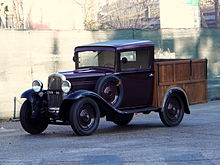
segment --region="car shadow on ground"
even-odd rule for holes
[[[134,123],[124,126],[118,126],[110,123],[106,125],[100,125],[98,129],[91,135],[89,136],[110,136],[114,135],[133,134],[138,134],[150,132],[159,131],[165,129],[169,129],[160,123]],[[71,126],[63,126],[53,125],[49,125],[49,127],[41,134],[37,135],[23,134],[26,137],[41,137],[39,138],[46,137],[82,137],[90,137],[88,136],[78,136],[72,131]]]
[[[100,126],[95,133],[95,134],[99,135],[100,134],[124,134],[136,132],[148,131],[157,130],[159,128],[167,128],[162,125],[163,124],[157,123],[147,123],[143,124],[138,123],[134,124],[131,124],[123,126],[112,125],[106,128],[103,128]]]

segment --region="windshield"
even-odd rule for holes
[[[114,57],[115,53],[112,51],[85,51],[83,52],[78,52],[78,55],[79,67],[96,66],[102,67],[113,68],[114,68]]]

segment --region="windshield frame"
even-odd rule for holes
[[[82,48],[75,50],[73,58],[73,60],[75,63],[75,69],[86,68],[101,68],[109,70],[116,70],[117,66],[117,61],[116,54],[117,54],[115,49],[111,47],[91,47],[87,48],[83,47]],[[96,66],[97,65],[87,66],[81,66],[80,68],[79,62],[80,64],[79,57],[79,53],[81,52],[85,52],[87,51],[110,51],[114,53],[114,66],[112,67]]]

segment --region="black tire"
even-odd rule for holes
[[[25,131],[31,134],[39,134],[43,132],[48,126],[48,124],[49,120],[46,118],[31,118],[32,111],[32,107],[30,102],[31,101],[27,100],[22,104],[22,106],[20,110],[20,122],[22,126]]]
[[[178,126],[181,122],[183,118],[184,114],[184,105],[183,101],[179,95],[175,94],[171,94],[167,99],[163,108],[162,112],[159,112],[159,114],[160,118],[164,125],[170,127],[174,126]]]
[[[132,119],[134,114],[133,113],[131,114],[120,114],[114,115],[113,123],[114,123],[119,126],[123,126],[128,124]]]
[[[100,118],[100,113],[99,108],[97,104],[93,99],[89,98],[83,98],[74,103],[71,108],[69,118],[70,124],[74,132],[78,135],[82,136],[87,135],[91,135],[97,128],[99,124]]]
[[[95,88],[95,92],[97,93],[108,102],[115,107],[119,107],[122,101],[124,93],[123,91],[123,87],[121,81],[118,77],[114,76],[110,75],[112,76],[108,76],[102,77],[97,81]]]

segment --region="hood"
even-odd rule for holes
[[[80,69],[77,69],[72,71],[60,72],[58,73],[63,75],[67,78],[65,79],[81,78],[94,77],[98,77],[105,76],[105,75],[113,73],[113,70],[108,69],[92,68],[84,68]]]

